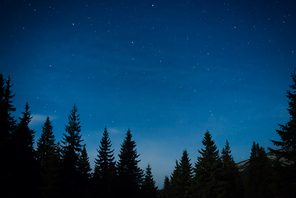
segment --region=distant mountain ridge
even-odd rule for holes
[[[243,176],[245,176],[247,169],[249,165],[249,159],[248,159],[246,160],[245,160],[236,164],[236,165],[239,169],[239,170]],[[273,153],[269,152],[268,154],[267,152],[267,156],[269,160],[269,163],[273,166],[274,163],[276,159],[276,155]],[[288,161],[288,160],[284,158],[281,158],[279,159],[282,164],[289,165],[293,164],[295,162]]]

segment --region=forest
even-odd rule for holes
[[[118,161],[115,161],[114,152],[107,128],[103,131],[96,158],[94,170],[91,170],[87,151],[81,133],[80,117],[77,106],[74,104],[68,116],[68,120],[61,142],[56,142],[51,121],[48,116],[42,127],[42,133],[35,147],[34,130],[30,129],[29,124],[32,118],[29,104],[27,102],[21,117],[17,120],[11,114],[17,110],[13,105],[14,94],[11,90],[12,85],[10,77],[6,79],[0,73],[0,130],[1,174],[0,178],[1,186],[0,197],[94,197],[111,198],[115,197],[172,198],[237,198],[241,197],[252,198],[272,197],[279,198],[296,197],[296,146],[296,73],[291,74],[293,83],[287,92],[288,104],[288,110],[290,117],[286,124],[279,124],[279,129],[274,131],[279,135],[279,140],[271,140],[278,150],[267,148],[275,157],[274,161],[267,158],[267,151],[257,143],[253,142],[248,166],[245,171],[241,171],[231,155],[230,144],[227,139],[220,154],[209,130],[205,132],[202,142],[203,148],[198,149],[199,154],[195,163],[191,163],[187,150],[184,150],[180,160],[176,160],[174,169],[170,176],[165,176],[163,189],[157,189],[152,172],[152,167],[148,164],[145,170],[139,169],[140,156],[137,151],[136,143],[129,128],[126,135],[121,145]]]

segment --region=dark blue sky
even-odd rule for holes
[[[9,74],[14,85],[12,91],[16,94],[13,105],[17,108],[15,117],[20,116],[26,102],[30,104],[33,119],[30,125],[36,132],[36,141],[39,137],[47,115],[51,117],[57,141],[61,139],[69,112],[75,102],[81,117],[82,135],[93,167],[97,149],[105,126],[107,127],[115,150],[116,158],[128,128],[131,129],[141,159],[140,167],[144,169],[149,162],[158,186],[162,187],[165,174],[170,176],[176,160],[181,158],[182,152],[186,147],[191,158],[191,162],[195,164],[204,134],[209,129],[220,151],[228,138],[235,162],[239,162],[249,158],[251,145],[254,140],[265,148],[273,146],[269,139],[280,139],[275,131],[278,123],[285,124],[288,120],[286,91],[292,83],[290,75],[294,70],[296,57],[296,2],[287,0],[277,1],[273,0],[223,1],[216,0],[184,1],[153,0],[139,1],[96,0],[82,1],[37,1],[5,0],[0,2],[0,69],[6,79]]]

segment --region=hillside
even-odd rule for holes
[[[247,171],[247,169],[249,165],[249,159],[247,160],[245,160],[241,162],[237,163],[237,166],[243,177],[244,179]],[[276,157],[274,153],[269,152],[268,154],[267,152],[267,156],[269,160],[269,164],[270,163],[272,167],[274,163],[274,162],[276,159]],[[280,162],[286,165],[289,165],[293,163],[293,162],[286,160],[288,159],[282,158],[281,157]]]

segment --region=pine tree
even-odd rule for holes
[[[169,197],[172,198],[178,198],[182,197],[180,190],[180,188],[181,168],[179,163],[178,160],[176,160],[175,165],[175,167],[171,176],[170,181],[170,192]]]
[[[238,167],[237,167],[233,158],[231,154],[230,146],[229,145],[228,140],[226,140],[226,144],[221,153],[221,158],[223,165],[224,170],[226,171],[226,175],[225,179],[228,184],[227,188],[226,189],[226,197],[231,198],[244,197],[244,189],[241,175],[240,174]]]
[[[70,114],[68,117],[69,122],[68,125],[65,126],[65,130],[67,133],[68,134],[63,134],[63,139],[62,144],[63,142],[63,147],[64,151],[70,150],[70,149],[74,150],[75,153],[79,153],[81,150],[82,145],[81,144],[82,141],[80,133],[81,131],[80,120],[79,116],[81,115],[77,114],[78,109],[75,103],[74,105],[71,111],[70,110]]]
[[[54,154],[55,148],[55,137],[52,130],[53,130],[53,127],[49,118],[48,116],[43,126],[42,127],[42,132],[41,136],[37,142],[37,158],[41,166],[42,166],[47,163],[49,158],[51,158],[50,154]]]
[[[290,119],[285,125],[279,124],[278,125],[280,129],[276,130],[277,134],[281,137],[279,141],[271,140],[275,146],[281,147],[277,150],[269,148],[270,151],[276,154],[278,160],[282,159],[286,159],[293,163],[289,165],[285,164],[279,164],[278,168],[273,171],[278,171],[277,175],[281,175],[281,181],[276,182],[282,187],[278,187],[278,191],[283,192],[282,196],[288,197],[294,194],[296,186],[296,75],[295,71],[291,75],[293,83],[290,87],[292,90],[287,91],[288,104],[289,106],[287,110],[290,115]]]
[[[259,198],[260,197],[270,197],[270,193],[271,191],[269,187],[270,181],[270,168],[269,163],[266,152],[265,152],[264,148],[260,147],[258,143],[253,142],[253,144],[251,150],[251,154],[249,162],[249,166],[247,170],[246,181],[246,193],[247,197]]]
[[[56,151],[55,137],[53,133],[53,128],[50,120],[48,116],[43,126],[42,127],[42,133],[37,143],[37,158],[40,168],[41,173],[42,185],[40,188],[41,189],[42,197],[58,197],[59,195],[59,187],[60,183],[59,178],[59,162],[57,150]]]
[[[115,191],[114,186],[116,185],[115,180],[116,182],[116,170],[114,158],[114,150],[110,150],[112,146],[106,126],[103,133],[103,136],[100,142],[99,150],[97,150],[98,154],[96,159],[95,160],[94,180],[95,190],[96,192],[100,192],[99,194],[103,197],[113,197]]]
[[[25,110],[26,111],[22,112],[23,116],[19,118],[20,120],[13,135],[14,151],[14,156],[18,156],[13,163],[14,169],[13,175],[14,181],[14,188],[19,190],[11,192],[11,197],[18,197],[22,196],[33,197],[37,196],[38,191],[37,190],[37,186],[39,179],[37,168],[37,164],[35,156],[35,151],[33,147],[34,141],[34,131],[29,128],[29,124],[32,118],[28,103],[26,103]],[[28,182],[28,177],[29,179],[30,182]]]
[[[180,164],[180,171],[179,188],[180,193],[182,197],[189,197],[190,195],[189,191],[192,178],[192,170],[193,172],[192,166],[190,162],[190,161],[187,150],[185,149],[183,152],[182,159],[181,157]]]
[[[137,154],[136,145],[135,141],[132,140],[132,135],[130,129],[128,129],[127,133],[120,150],[119,156],[119,160],[117,164],[118,175],[119,183],[119,192],[118,196],[127,197],[132,197],[130,198],[138,197],[140,194],[140,189],[142,184],[143,178],[143,172],[138,166],[138,162],[139,164],[140,160],[138,160],[139,154]]]
[[[0,175],[0,181],[2,185],[3,189],[0,193],[0,197],[10,197],[10,186],[13,185],[12,177],[11,173],[14,171],[13,166],[13,159],[14,155],[12,152],[14,149],[13,143],[11,139],[12,138],[12,134],[15,129],[15,124],[16,122],[14,118],[11,114],[16,109],[13,107],[11,99],[14,97],[10,89],[12,86],[10,83],[10,76],[7,81],[4,79],[2,74],[0,74],[0,154],[1,158],[0,169],[1,170]]]
[[[10,78],[9,76],[7,80],[4,79],[2,74],[0,74],[0,147],[4,146],[11,137],[13,131],[14,131],[16,122],[14,118],[14,117],[10,114],[16,110],[13,106],[12,103],[11,99],[16,95],[12,94],[11,89],[12,86],[10,82]]]
[[[155,185],[155,180],[154,182],[153,176],[151,170],[150,164],[149,163],[145,171],[145,175],[143,183],[142,188],[143,197],[148,198],[157,198],[158,194],[158,189]]]
[[[68,134],[63,134],[62,147],[62,156],[61,173],[64,195],[66,197],[71,197],[79,195],[79,182],[80,174],[78,170],[79,164],[79,157],[81,150],[81,142],[83,141],[80,134],[81,130],[79,114],[77,114],[78,109],[74,103],[73,109],[70,111],[70,115],[68,117],[69,123],[65,126],[65,130]]]
[[[91,171],[88,154],[87,153],[86,146],[84,145],[79,158],[79,163],[78,170],[80,174],[80,178],[81,178],[79,182],[80,184],[79,189],[80,187],[80,195],[85,197],[89,197],[91,195],[90,190],[91,192],[91,185],[90,181],[91,175]]]
[[[207,131],[204,138],[202,142],[206,149],[201,149],[201,151],[197,151],[202,155],[197,158],[197,162],[196,162],[194,171],[195,175],[194,175],[192,187],[191,189],[192,197],[225,197],[225,193],[227,184],[224,180],[226,172],[223,169],[223,165],[221,160],[219,156],[219,152],[212,138],[211,134]]]
[[[86,149],[86,146],[84,145],[79,158],[79,172],[81,173],[83,180],[88,180],[90,178],[91,174],[90,175],[91,170],[90,166],[89,159]]]
[[[170,196],[170,190],[171,192],[170,184],[170,180],[168,176],[165,176],[163,189],[161,190],[160,194],[160,198],[169,198]]]

